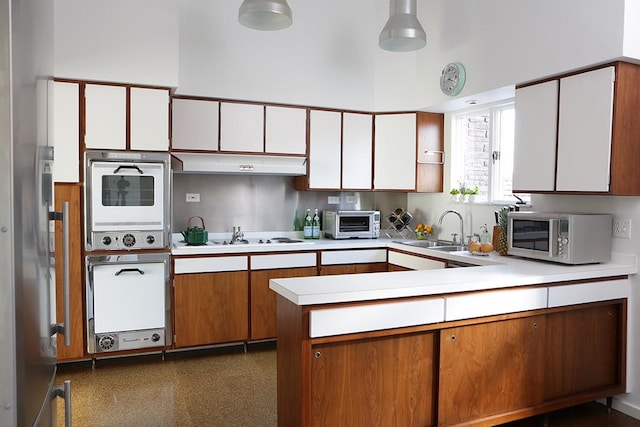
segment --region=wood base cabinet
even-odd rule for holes
[[[200,273],[196,274],[176,274],[174,280],[174,309],[175,321],[174,330],[176,347],[185,347],[217,344],[221,343],[246,341],[248,337],[248,271],[234,271],[232,272]]]

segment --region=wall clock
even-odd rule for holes
[[[450,63],[443,68],[440,80],[440,86],[443,93],[450,96],[457,96],[463,89],[466,79],[466,74],[464,66],[460,63]]]

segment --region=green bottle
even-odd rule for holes
[[[319,239],[320,237],[320,220],[319,216],[318,209],[315,209],[315,210],[312,222],[312,238],[315,239]]]
[[[310,209],[307,209],[304,221],[304,225],[303,232],[304,239],[312,239],[312,218],[311,214]]]

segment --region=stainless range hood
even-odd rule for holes
[[[266,175],[289,175],[293,176],[306,174],[306,157],[283,156],[253,155],[219,154],[215,153],[172,153],[172,170],[177,173],[243,174]]]

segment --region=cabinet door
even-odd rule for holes
[[[83,304],[84,298],[82,273],[84,269],[82,254],[82,210],[81,197],[83,189],[80,184],[55,184],[55,211],[62,211],[62,202],[69,202],[69,246],[70,290],[69,296],[71,331],[71,345],[67,347],[64,343],[64,335],[57,334],[57,361],[82,359],[84,355],[84,319]],[[55,221],[55,278],[56,294],[55,301],[57,322],[62,324],[64,313],[62,257],[63,252],[62,245],[62,225],[61,221]]]
[[[439,374],[438,425],[451,425],[482,418],[542,403],[542,377],[544,334],[544,316],[537,316],[447,329],[442,329],[440,337],[440,369]]]
[[[130,147],[132,150],[155,151],[168,151],[169,147],[169,91],[166,89],[156,89],[132,87],[130,90]]]
[[[418,147],[417,160],[417,177],[416,190],[419,192],[443,192],[445,154],[444,149],[444,114],[418,112],[417,115]]]
[[[593,390],[618,387],[619,391],[610,393],[611,395],[624,392],[623,368],[624,364],[622,313],[621,304],[609,304],[578,310],[573,310],[547,315],[546,350],[544,355],[545,365],[544,400],[551,400]]]
[[[605,192],[609,190],[613,104],[613,94],[615,75],[614,66],[562,78],[560,82],[560,98],[559,109],[557,187],[557,191],[600,191]]]
[[[52,134],[54,151],[53,182],[79,183],[80,140],[79,133],[79,83],[51,82],[50,91],[52,98],[52,115],[53,129]]]
[[[173,98],[172,103],[172,138],[171,143],[172,149],[218,151],[219,127],[219,103],[214,101]]]
[[[228,272],[189,274],[183,274],[175,275],[174,284],[175,346],[184,347],[230,342],[245,341],[248,337],[248,272],[244,271]]]
[[[85,136],[84,140],[86,149],[107,149],[122,150],[126,149],[126,88],[121,86],[86,84],[85,89]]]
[[[341,113],[336,112],[312,110],[310,113],[310,136],[309,159],[309,187],[319,189],[341,189]]]
[[[220,103],[220,150],[224,151],[245,152],[264,152],[264,106],[250,104]]]
[[[311,426],[350,426],[354,425],[381,426],[435,426],[434,401],[434,332],[317,345],[312,348],[313,359],[309,362],[311,366]]]
[[[402,114],[376,115],[375,120],[374,167],[374,190],[396,190],[415,191],[416,183],[416,113]]]
[[[342,144],[342,189],[349,190],[370,190],[372,186],[372,158],[373,154],[372,141],[372,136],[373,116],[369,114],[343,113]]]
[[[266,117],[265,128],[265,152],[270,153],[295,154],[306,154],[306,130],[307,116],[306,109],[300,108],[281,107],[267,106],[265,113]]]
[[[269,288],[269,280],[273,278],[283,278],[296,277],[317,276],[317,271],[316,267],[305,267],[301,268],[292,268],[252,271],[250,276],[251,290],[251,309],[250,340],[256,340],[274,338],[277,336],[276,308],[276,293]]]
[[[556,165],[556,146],[558,90],[558,80],[517,89],[515,95],[515,135],[513,181],[513,189],[519,191],[553,191],[555,187]]]

